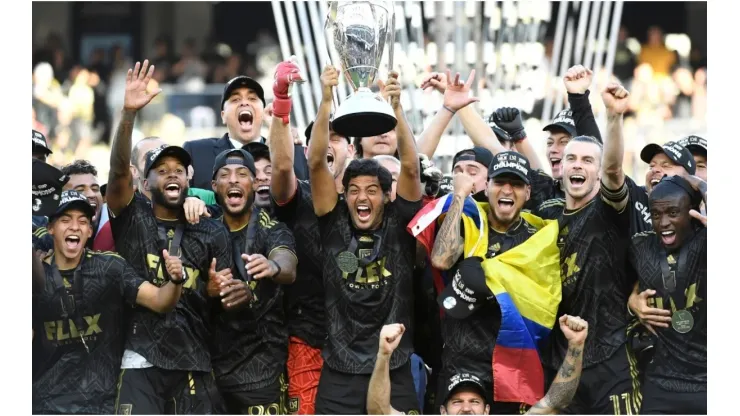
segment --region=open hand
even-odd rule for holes
[[[653,326],[658,327],[668,328],[669,324],[671,321],[671,312],[668,310],[650,307],[647,300],[656,294],[656,290],[648,289],[638,294],[631,294],[627,305],[638,318],[638,319],[651,333],[656,334]]]
[[[251,275],[255,279],[269,278],[274,277],[278,272],[277,266],[274,261],[272,261],[260,254],[256,254],[250,255],[246,254],[242,254],[242,258],[246,264],[247,273]]]
[[[457,73],[453,81],[450,71],[446,70],[446,81],[447,87],[444,93],[444,105],[456,112],[470,104],[479,101],[478,98],[470,96],[471,87],[475,77],[475,70],[472,70],[466,82],[460,81],[460,73]]]
[[[198,198],[194,197],[187,197],[184,203],[183,207],[185,215],[186,220],[191,224],[198,224],[201,216],[204,216],[210,218],[211,216],[206,207],[205,202]]]
[[[126,84],[124,96],[124,109],[129,110],[138,111],[149,103],[155,97],[161,92],[161,88],[150,92],[147,89],[154,72],[154,65],[149,66],[149,61],[145,60],[143,65],[136,61],[134,69],[129,69],[126,78]]]
[[[229,268],[224,269],[216,273],[216,260],[217,259],[213,258],[211,264],[209,271],[209,276],[207,286],[207,292],[210,297],[219,297],[221,292],[221,284],[231,281],[233,278],[231,271]]]

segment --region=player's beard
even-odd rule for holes
[[[163,191],[158,188],[151,188],[152,202],[157,205],[162,206],[170,210],[176,211],[182,208],[190,187],[186,186],[181,189],[180,194],[177,201],[173,203],[169,202],[166,198]]]

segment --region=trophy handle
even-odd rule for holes
[[[388,65],[389,67],[389,73],[393,70],[394,56],[395,36],[396,32],[395,28],[396,26],[395,1],[389,1],[390,5],[391,21],[390,30],[388,34],[388,44],[389,61]],[[391,102],[391,98],[389,96],[388,100],[389,104]]]

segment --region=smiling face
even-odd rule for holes
[[[650,162],[646,178],[646,186],[648,193],[652,191],[653,187],[665,176],[681,176],[687,173],[684,167],[677,164],[664,153],[661,152],[654,155]]]
[[[217,197],[219,203],[227,215],[236,216],[241,216],[248,212],[251,208],[255,199],[254,186],[254,178],[250,170],[246,167],[240,164],[230,164],[225,166],[218,170],[212,184],[213,190]]]
[[[706,182],[707,180],[707,156],[699,154],[693,154],[696,166],[696,176],[700,178]]]
[[[152,201],[156,204],[161,205],[169,209],[175,210],[181,208],[184,202],[188,192],[188,182],[186,168],[176,157],[166,156],[160,159],[158,164],[152,167],[144,183],[145,188],[152,194]]]
[[[88,239],[92,237],[93,228],[89,217],[86,216],[84,212],[78,209],[70,208],[59,216],[54,218],[49,225],[48,231],[54,240],[55,253],[70,261],[79,259],[87,243]]]
[[[489,184],[487,190],[487,194],[494,223],[493,225],[502,230],[506,229],[517,220],[524,205],[529,199],[530,195],[530,187],[523,180],[512,175],[501,175],[489,180]]]
[[[327,163],[332,174],[336,179],[343,172],[348,160],[352,159],[354,156],[354,146],[350,144],[347,139],[333,132],[330,132],[329,145],[327,151]]]
[[[680,248],[684,243],[693,233],[693,229],[691,223],[690,208],[690,200],[688,194],[677,192],[650,200],[650,210],[652,219],[653,229],[660,239],[662,244],[670,251],[674,251]]]
[[[378,228],[382,223],[385,203],[389,196],[383,193],[378,177],[374,176],[357,176],[350,180],[345,195],[351,218],[356,229],[361,230],[373,230]]]
[[[593,143],[577,141],[570,141],[564,150],[563,173],[563,181],[567,195],[577,201],[590,198],[594,192],[598,190],[600,179],[600,171],[601,149],[597,144]]]
[[[271,206],[270,195],[271,175],[272,171],[271,166],[271,162],[265,158],[260,158],[255,161],[256,175],[254,184],[255,194],[255,203],[258,207],[267,208]]]
[[[546,155],[551,167],[552,175],[554,179],[562,179],[563,174],[562,169],[562,161],[565,148],[571,138],[569,134],[563,130],[553,129],[547,139]]]
[[[226,124],[230,138],[245,144],[254,140],[260,137],[260,130],[262,123],[264,111],[264,106],[258,95],[254,90],[244,87],[234,90],[224,104],[221,114],[222,122]]]
[[[69,180],[62,189],[65,190],[74,190],[84,195],[95,210],[95,216],[92,218],[95,223],[100,216],[103,204],[103,198],[100,190],[100,186],[96,177],[92,174],[75,174],[73,175],[69,175]]]
[[[393,130],[378,136],[368,137],[362,138],[361,143],[363,152],[362,153],[363,158],[368,159],[378,155],[387,155],[394,156],[397,150],[397,136],[395,130]]]

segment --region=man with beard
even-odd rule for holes
[[[270,190],[272,171],[272,167],[270,159],[270,151],[268,146],[262,143],[256,142],[246,144],[243,148],[253,157],[255,169],[254,187],[255,197],[254,205],[270,212],[272,204],[270,197]]]
[[[246,144],[254,142],[265,143],[265,139],[261,137],[261,129],[265,114],[265,102],[264,91],[257,81],[249,77],[241,75],[234,78],[226,83],[221,100],[221,119],[227,128],[227,132],[221,139],[211,138],[185,142],[184,147],[193,159],[194,174],[190,184],[195,188],[210,189],[211,181],[209,175],[212,171],[216,155],[227,149],[239,149]],[[301,179],[306,179],[306,161],[303,147],[298,144],[293,144],[295,170]],[[282,117],[281,110],[273,103],[276,118]],[[278,96],[274,97],[279,100]]]
[[[154,70],[145,59],[143,66],[138,63],[127,75],[122,118],[115,135],[112,148],[107,198],[116,248],[138,273],[160,287],[170,278],[160,254],[164,248],[181,260],[186,279],[178,306],[172,313],[160,315],[136,307],[131,314],[130,330],[126,338],[119,389],[117,412],[121,414],[201,414],[213,412],[218,400],[212,373],[208,341],[211,304],[203,287],[212,265],[219,270],[229,269],[233,265],[228,232],[222,224],[205,217],[196,224],[189,224],[184,219],[183,204],[187,190],[187,169],[190,164],[190,155],[180,147],[171,146],[150,151],[146,156],[143,187],[152,194],[151,202],[141,195],[134,193],[132,176],[129,167],[133,126],[138,111],[151,101],[158,92],[148,92],[146,88]]]
[[[438,379],[437,398],[444,399],[444,385],[454,374],[463,373],[473,374],[480,378],[489,393],[494,389],[491,359],[501,323],[501,309],[495,298],[488,302],[482,302],[474,308],[466,309],[464,316],[446,309],[441,323],[443,347],[441,372]],[[501,152],[495,156],[488,170],[488,182],[484,192],[488,199],[489,209],[487,213],[490,225],[487,231],[488,249],[485,257],[490,258],[502,254],[526,241],[539,230],[519,215],[531,195],[529,161],[517,152]],[[437,234],[431,256],[432,265],[437,269],[445,271],[458,268],[462,259],[465,234],[461,226],[464,200],[470,195],[474,185],[474,179],[464,173],[457,173],[453,180],[453,201]],[[491,404],[495,413],[519,413],[520,403],[493,402],[492,397],[487,402]],[[451,290],[454,282],[450,282],[441,295],[446,298],[445,293]]]
[[[634,361],[626,344],[628,317],[626,309],[627,299],[634,282],[627,270],[627,248],[629,236],[629,194],[622,165],[623,154],[622,117],[628,106],[629,94],[621,85],[611,83],[601,95],[608,113],[607,136],[604,147],[594,138],[583,136],[574,137],[565,148],[563,162],[563,181],[566,192],[566,205],[562,215],[558,218],[560,225],[559,239],[562,288],[561,313],[580,316],[588,321],[594,335],[584,352],[584,370],[576,396],[565,412],[593,414],[635,414],[639,409],[639,383]],[[567,342],[561,331],[556,327],[550,337],[550,351],[543,355],[546,369],[554,373],[566,356]]]
[[[562,315],[559,320],[561,331],[565,334],[569,344],[568,354],[547,394],[524,414],[557,414],[573,399],[582,370],[582,352],[588,333],[588,323],[577,317]],[[388,366],[392,353],[398,346],[406,328],[401,324],[390,324],[384,326],[381,330],[377,357],[367,395],[368,414],[390,415],[403,414],[390,406],[391,387]],[[491,409],[486,388],[478,376],[468,373],[457,373],[445,380],[443,401],[439,408],[441,415],[456,414],[488,415]]]
[[[69,182],[64,186],[64,190],[74,190],[82,194],[89,199],[88,201],[95,211],[93,218],[93,231],[96,231],[98,222],[103,205],[99,182],[97,176],[97,169],[86,160],[77,160],[63,167],[61,172],[69,177]]]
[[[222,221],[230,230],[236,279],[219,279],[220,283],[212,295],[223,297],[223,311],[216,311],[214,318],[213,365],[218,387],[224,399],[227,411],[232,414],[285,414],[287,385],[284,372],[288,351],[288,336],[284,318],[282,285],[290,285],[295,279],[297,261],[293,236],[285,225],[272,219],[267,210],[253,206],[255,195],[254,189],[255,163],[250,153],[243,149],[225,150],[216,157],[213,174],[213,188],[223,213]]]
[[[40,132],[32,129],[32,158],[45,162],[46,162],[48,155],[53,153],[50,149],[48,145],[47,141],[44,135]]]
[[[139,305],[157,313],[166,313],[174,309],[178,301],[185,278],[180,260],[163,251],[167,269],[172,279],[161,287],[156,287],[142,278],[117,254],[90,251],[84,247],[93,232],[92,218],[95,211],[84,195],[72,190],[62,192],[60,206],[50,218],[49,231],[54,241],[54,253],[45,259],[43,266],[43,284],[34,295],[33,320],[34,333],[40,333],[33,341],[33,414],[113,414],[117,379],[121,361],[125,334],[124,311],[127,305]]]
[[[693,156],[696,167],[696,176],[707,182],[707,139],[698,136],[692,135],[679,140],[678,143],[689,150]]]
[[[299,70],[294,62],[286,61],[278,65],[273,89],[276,97],[276,104],[286,116],[273,119],[270,131],[270,149],[272,166],[271,191],[275,216],[292,230],[298,248],[298,265],[296,281],[285,289],[286,302],[286,317],[289,340],[287,369],[289,382],[289,395],[288,409],[291,414],[314,414],[316,394],[323,364],[321,351],[326,339],[326,319],[324,301],[324,287],[322,276],[320,236],[316,216],[313,211],[311,187],[307,181],[298,180],[293,169],[294,147],[290,132],[289,117],[291,104],[289,91],[293,82],[299,80]],[[331,131],[331,123],[328,123],[329,145],[324,154],[334,181],[331,189],[336,193],[340,193],[347,160],[353,159],[354,149],[348,139]],[[307,140],[312,139],[309,131]]]
[[[630,249],[630,260],[638,272],[640,290],[651,292],[650,305],[664,314],[642,322],[657,338],[653,359],[647,365],[642,392],[642,406],[639,414],[667,414],[671,413],[702,414],[707,413],[707,281],[707,227],[694,219],[703,220],[698,211],[702,199],[706,205],[707,183],[695,176],[686,177],[668,176],[655,185],[650,195],[650,209],[654,230],[634,235]]]
[[[333,185],[336,179],[329,168],[326,156],[329,145],[329,116],[332,105],[332,90],[338,83],[338,70],[328,65],[322,73],[322,100],[314,126],[308,155],[314,211],[317,217],[323,253],[322,260],[329,334],[323,353],[324,361],[316,399],[316,412],[320,414],[364,413],[366,409],[366,392],[373,367],[380,329],[385,323],[396,322],[409,326],[412,310],[412,277],[416,247],[413,237],[405,232],[405,227],[421,206],[420,166],[413,137],[400,104],[401,89],[395,72],[391,71],[387,85],[379,84],[391,101],[398,122],[396,129],[401,166],[395,201],[390,202],[391,174],[374,160],[354,160],[349,164],[342,180],[344,198],[340,199]],[[411,343],[407,341],[390,361],[391,380],[397,387],[393,400],[396,408],[408,413],[419,411],[409,359],[412,352]]]

